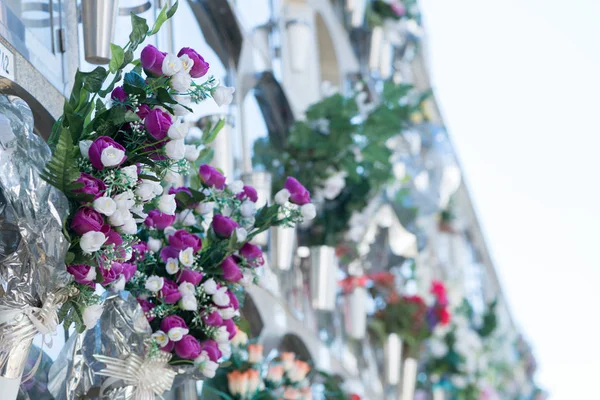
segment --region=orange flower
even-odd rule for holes
[[[296,360],[292,368],[288,372],[288,378],[293,382],[298,382],[304,379],[310,371],[310,366],[305,361]]]
[[[280,356],[283,366],[283,367],[286,371],[292,368],[295,358],[295,353],[291,352],[282,352]]]
[[[247,346],[248,356],[248,362],[254,364],[262,362],[263,358],[263,346],[259,344],[250,344]]]
[[[227,374],[228,386],[229,392],[234,395],[243,395],[247,392],[248,388],[248,375],[237,370],[235,370]]]
[[[272,382],[277,383],[281,381],[284,373],[284,369],[283,366],[279,365],[275,365],[275,366],[270,367],[267,374],[267,380],[271,381]]]
[[[247,392],[251,397],[257,391],[260,385],[261,381],[260,377],[260,373],[258,370],[250,369],[245,372],[248,378],[248,387]]]

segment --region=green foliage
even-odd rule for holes
[[[68,299],[61,307],[58,312],[59,320],[63,322],[65,329],[68,329],[74,323],[77,333],[83,333],[86,328],[83,319],[83,312],[86,307],[100,303],[100,298],[96,295],[90,286],[74,283],[72,284],[80,291],[77,295]]]
[[[165,22],[174,15],[178,7],[178,0],[173,4],[173,6],[167,9],[168,3],[163,7],[156,19],[154,24],[152,28],[148,34],[150,36],[156,34],[164,23]]]
[[[58,135],[58,140],[51,159],[46,165],[44,170],[40,174],[41,178],[67,195],[72,195],[73,190],[80,189],[84,184],[73,182],[80,177],[80,173],[76,163],[76,156],[79,149],[73,143],[69,130],[63,127]]]
[[[116,72],[122,65],[125,57],[123,48],[119,46],[112,43],[110,44],[112,57],[109,64],[109,71],[112,73],[116,73]]]

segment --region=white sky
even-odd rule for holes
[[[600,72],[600,2],[596,0],[421,0],[426,19],[434,86],[475,202],[494,259],[515,317],[534,346],[540,366],[538,377],[541,384],[551,391],[553,400],[599,399],[600,352],[597,307],[600,303],[600,267],[596,252],[600,224],[599,159],[600,139],[597,118],[599,114]]]

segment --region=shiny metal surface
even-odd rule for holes
[[[269,248],[270,252],[271,264],[274,268],[285,271],[292,269],[295,253],[297,236],[295,228],[281,227],[273,227],[270,231],[270,243]]]
[[[343,310],[344,314],[344,325],[346,333],[350,338],[361,340],[365,337],[367,325],[367,313],[366,306],[368,293],[364,287],[356,287],[351,293],[344,295],[344,306]]]
[[[338,260],[335,252],[335,248],[330,246],[314,246],[310,248],[310,290],[313,308],[317,310],[326,311],[333,311],[336,307],[336,303],[338,283]]]
[[[83,28],[85,60],[90,63],[95,64],[106,64],[110,61],[111,55],[110,44],[113,40],[116,19],[118,8],[118,0],[82,0],[81,5],[81,11]]]
[[[384,365],[385,383],[394,386],[400,383],[402,363],[402,341],[399,335],[393,333],[389,334],[384,345]]]

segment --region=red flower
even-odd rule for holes
[[[439,303],[445,306],[448,302],[447,297],[447,291],[444,284],[440,281],[434,280],[432,283],[430,291],[436,298]]]
[[[451,316],[449,310],[445,307],[438,309],[438,315],[440,322],[441,325],[446,325],[450,322]]]
[[[359,395],[355,394],[351,394],[350,396],[350,400],[361,400],[361,397]]]
[[[391,287],[394,285],[395,281],[394,275],[388,272],[383,271],[381,272],[376,272],[368,275],[369,278],[376,284],[386,287]]]

